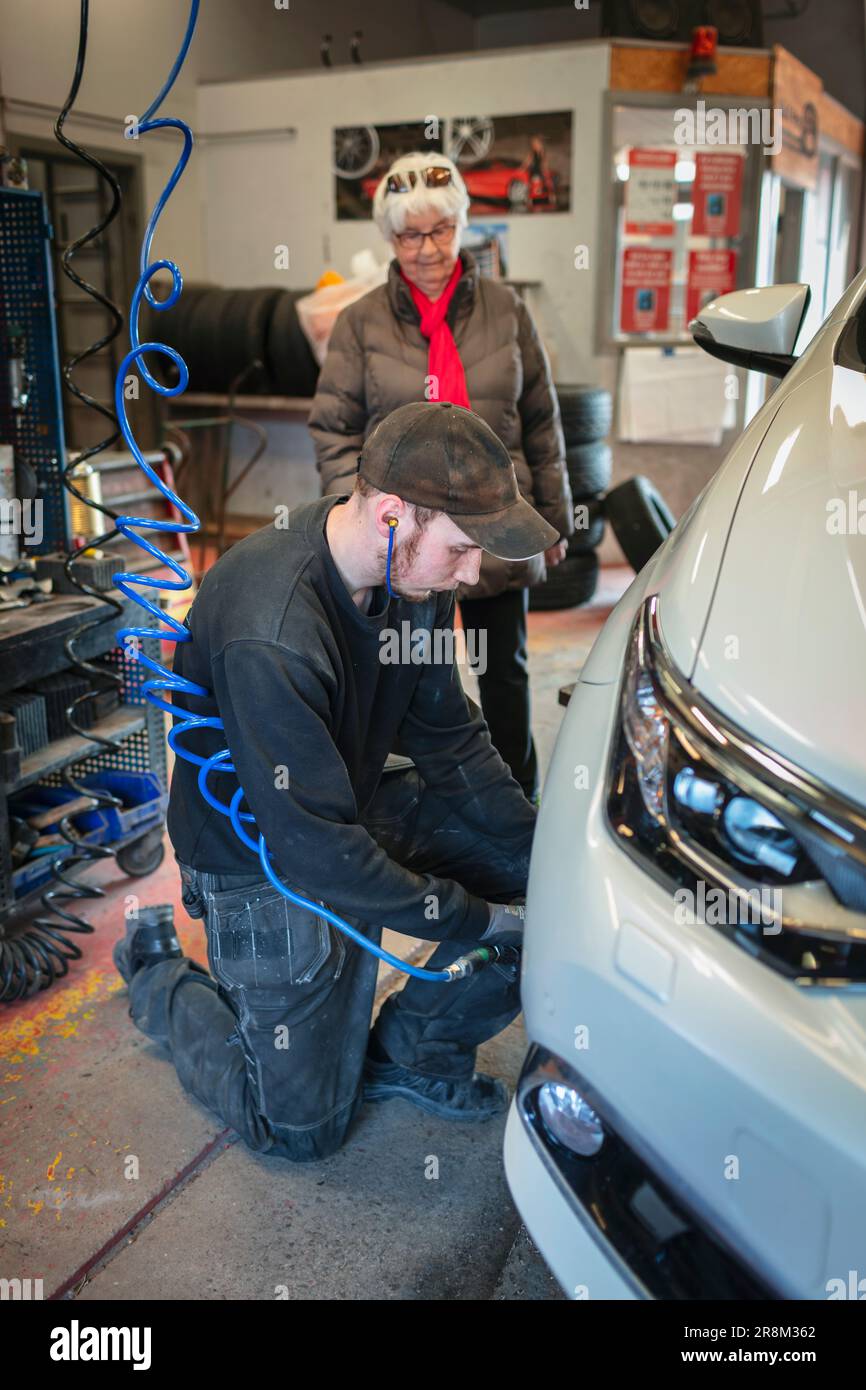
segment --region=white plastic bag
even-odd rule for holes
[[[324,363],[331,333],[339,313],[347,306],[387,280],[388,265],[378,263],[370,250],[357,252],[351,260],[351,277],[337,284],[324,286],[299,299],[295,306],[302,329],[320,366]]]

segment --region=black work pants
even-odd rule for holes
[[[319,916],[290,902],[266,880],[251,855],[251,875],[216,875],[180,865],[187,910],[205,920],[210,974],[186,957],[159,962],[138,970],[130,982],[130,1014],[140,1031],[169,1049],[182,1086],[239,1133],[251,1148],[297,1160],[320,1159],[340,1148],[363,1098],[362,1074],[376,989],[378,959]],[[532,826],[519,844],[496,836],[494,806],[489,833],[478,833],[427,788],[415,768],[385,773],[363,824],[394,859],[412,869],[458,880],[469,892],[492,901],[508,901],[526,893]],[[477,1044],[501,1032],[520,1012],[517,971],[496,965],[455,984],[412,979],[384,1003],[376,1023],[377,1037],[395,1062],[436,1078],[465,1078],[473,1074]],[[477,942],[453,935],[439,944],[425,968],[443,968]],[[345,919],[378,945],[382,928],[347,915]]]

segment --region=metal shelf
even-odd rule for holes
[[[62,768],[73,759],[77,760],[90,754],[104,751],[101,744],[96,741],[95,735],[113,738],[125,737],[145,728],[146,720],[142,707],[127,705],[120,707],[93,725],[89,737],[73,734],[59,740],[55,740],[22,761],[20,774],[16,781],[5,786],[5,794],[10,794]]]
[[[109,602],[77,594],[52,596],[47,602],[0,614],[0,693],[6,693],[70,665],[64,650],[64,641],[83,623],[92,621],[95,629],[78,641],[77,653],[87,659],[105,652],[115,645],[114,633],[121,620],[112,625],[95,621],[111,619],[114,612]]]

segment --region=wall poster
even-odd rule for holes
[[[625,190],[625,231],[627,235],[640,234],[659,236],[672,235],[674,230],[673,209],[677,194],[677,186],[675,178],[676,153],[672,151],[635,147],[628,154],[629,174]]]
[[[685,320],[686,324],[696,317],[703,306],[712,299],[735,289],[737,253],[732,250],[692,250],[689,254]]]
[[[692,235],[732,238],[740,236],[740,228],[744,156],[736,153],[697,151],[695,158],[696,171],[692,195],[694,210],[691,228]]]
[[[416,151],[445,152],[458,165],[471,199],[470,216],[543,214],[570,210],[572,154],[572,112],[564,111],[515,115],[430,118],[393,125],[372,125],[334,128],[333,138],[336,220],[364,220],[372,217],[372,199],[379,181],[397,156]]]
[[[638,247],[624,249],[622,263],[622,285],[620,319],[620,331],[629,333],[664,332],[668,330],[673,251],[669,249]]]

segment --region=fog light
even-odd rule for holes
[[[538,1101],[539,1114],[552,1137],[573,1153],[583,1156],[594,1156],[600,1149],[604,1140],[604,1132],[599,1117],[588,1105],[578,1091],[561,1083],[545,1082],[539,1090]]]

